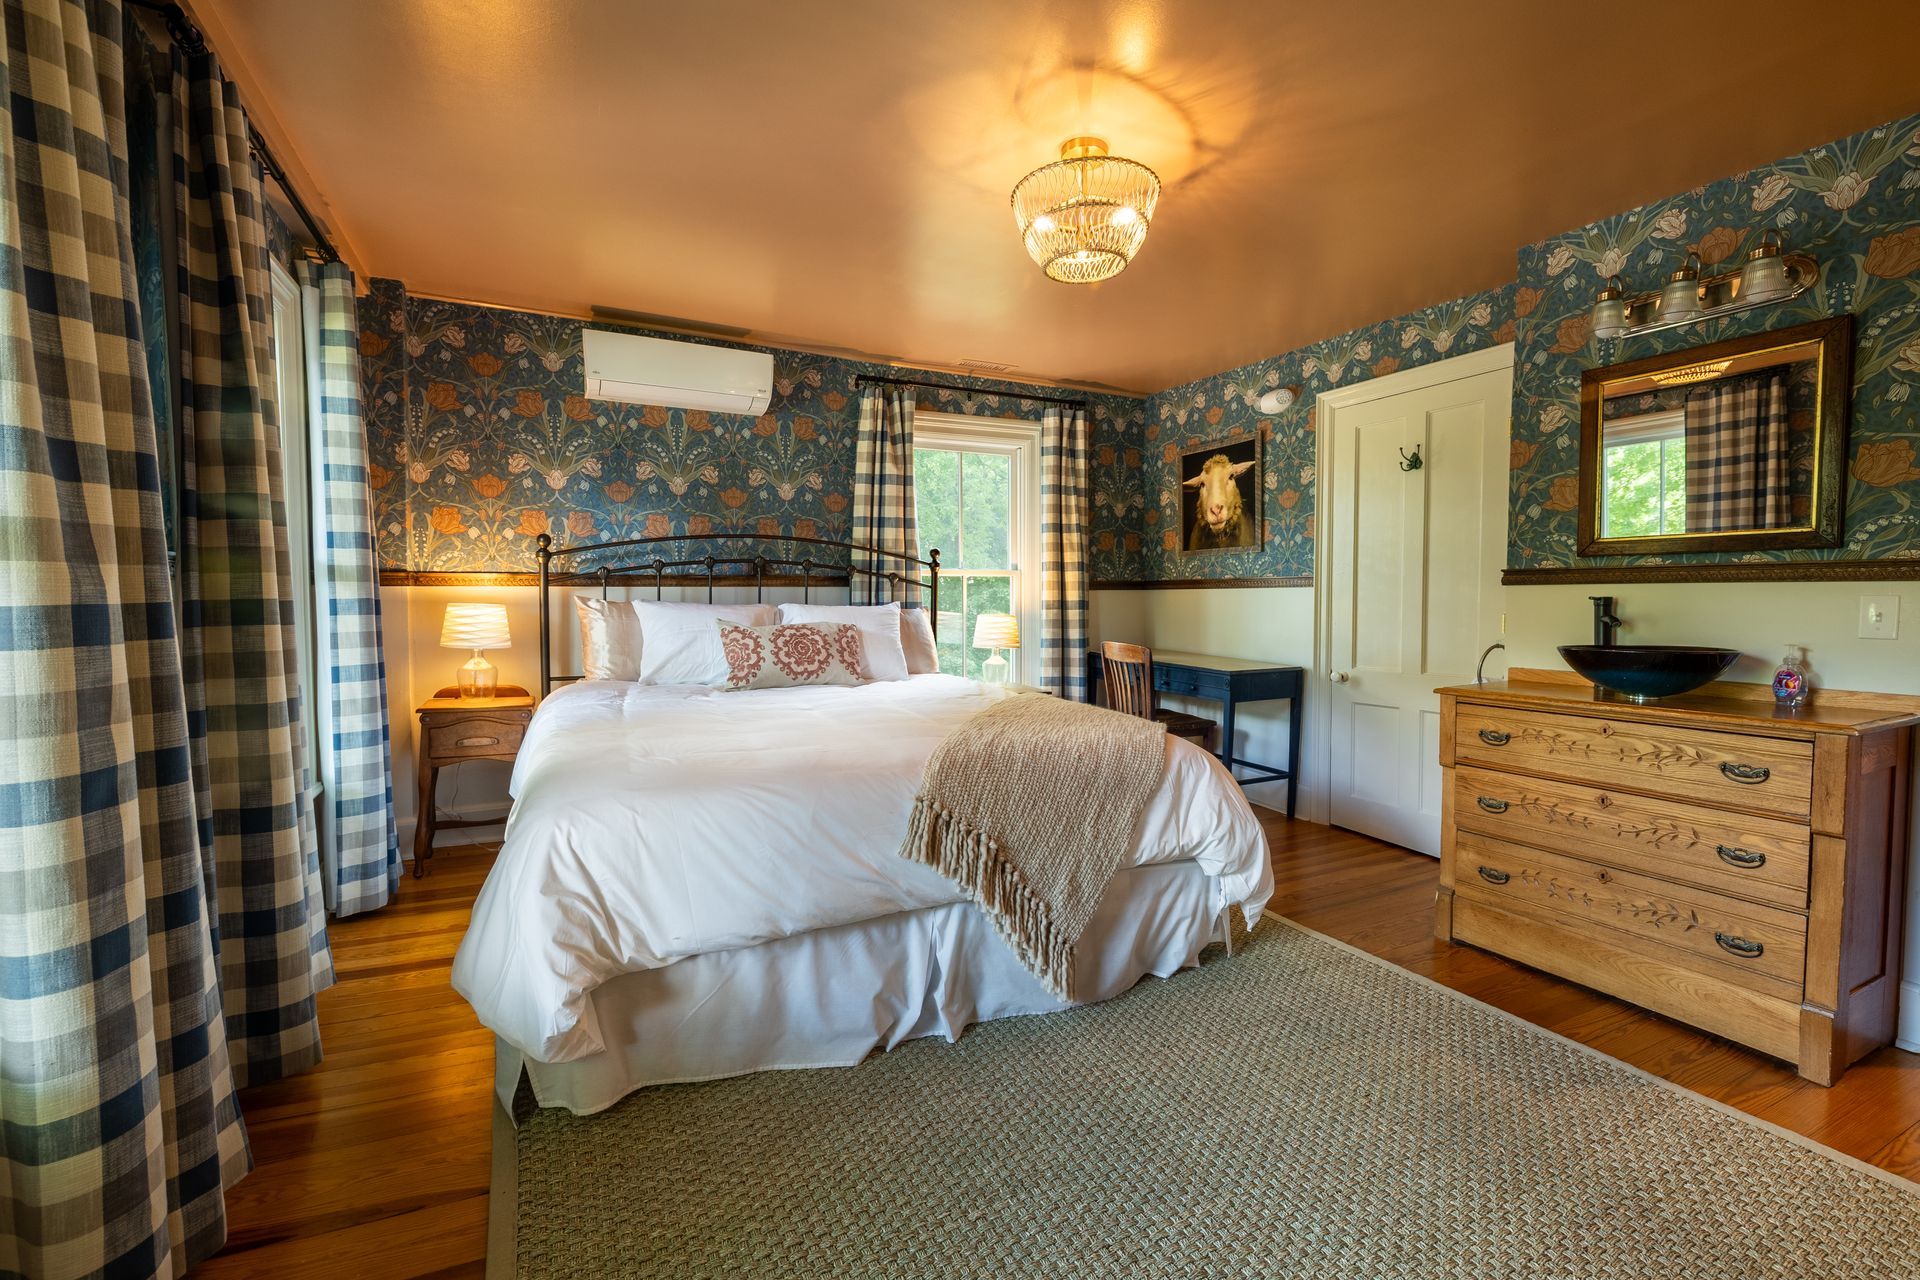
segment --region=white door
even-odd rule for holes
[[[1408,371],[1321,398],[1327,474],[1322,530],[1329,544],[1326,669],[1331,713],[1330,816],[1332,823],[1430,854],[1438,854],[1442,809],[1437,686],[1472,680],[1481,651],[1500,636],[1500,575],[1505,556],[1512,370],[1510,348]]]

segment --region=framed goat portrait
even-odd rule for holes
[[[1182,555],[1195,555],[1218,551],[1252,549],[1261,546],[1262,504],[1259,436],[1248,433],[1182,451],[1179,456]]]

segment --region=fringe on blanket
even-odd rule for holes
[[[1073,948],[1055,926],[1048,904],[1031,890],[1018,868],[988,833],[973,827],[923,794],[916,799],[900,855],[928,866],[963,887],[1021,959],[1055,997],[1074,1003]]]

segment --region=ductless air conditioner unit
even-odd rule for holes
[[[586,398],[756,416],[767,409],[772,394],[773,359],[770,353],[590,329],[582,333]]]

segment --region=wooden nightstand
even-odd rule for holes
[[[414,877],[424,876],[437,827],[498,826],[499,819],[435,819],[435,789],[440,768],[472,760],[490,759],[512,761],[516,756],[532,714],[533,700],[525,689],[501,684],[492,698],[460,698],[456,687],[444,688],[418,708],[420,731],[417,744],[419,789],[418,816],[414,845]]]

